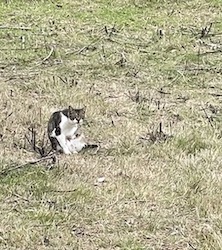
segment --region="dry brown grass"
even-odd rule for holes
[[[221,22],[221,7],[218,1],[193,1],[173,3],[169,1],[112,1],[112,5],[105,1],[75,1],[67,0],[55,3],[43,1],[10,1],[0,4],[0,94],[1,121],[0,126],[0,170],[6,172],[0,176],[1,189],[0,198],[0,249],[169,249],[222,250],[222,222],[221,125]],[[59,155],[55,164],[47,161],[7,172],[9,168],[37,159],[39,155],[31,150],[30,146],[24,138],[30,135],[29,128],[34,128],[37,133],[37,139],[41,141],[46,130],[46,125],[52,111],[69,106],[87,106],[87,118],[83,129],[90,139],[101,145],[99,152],[91,151],[70,156]],[[106,177],[104,182],[98,183],[98,177]]]

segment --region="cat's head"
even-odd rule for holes
[[[68,112],[68,116],[71,121],[75,124],[81,124],[83,121],[85,117],[85,107],[80,109],[75,109],[70,106],[69,105]]]

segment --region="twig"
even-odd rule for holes
[[[201,56],[200,47],[198,50],[198,56],[197,54],[198,59],[198,63],[197,67],[199,70],[200,66],[200,54]]]
[[[100,37],[96,39],[87,45],[76,51],[66,52],[66,55],[73,54],[81,54],[84,50],[89,48],[91,46],[95,44],[99,41],[100,41],[102,37]]]
[[[14,112],[12,112],[8,114],[7,114],[5,118],[6,121],[13,113]]]
[[[50,192],[63,193],[67,193],[74,192],[78,190],[76,187],[75,189],[71,190],[49,190],[45,192]]]
[[[33,150],[42,157],[48,156],[51,152],[51,150],[48,152],[46,152],[46,149],[47,141],[45,145],[45,134],[44,132],[43,137],[40,143],[41,143],[41,146],[38,146],[37,143],[36,136],[36,132],[33,127],[28,129],[31,133],[31,137],[29,140],[29,138],[26,134],[25,137],[27,141],[30,145]]]
[[[211,22],[208,28],[207,26],[203,28],[202,27],[200,39],[201,38],[208,36],[209,33],[212,27],[212,23]]]
[[[34,151],[36,151],[36,132],[33,127],[31,129],[32,137],[31,141],[33,146]]]
[[[162,122],[160,122],[159,125],[159,133],[162,134],[163,133],[162,128]]]
[[[90,87],[88,93],[91,93],[95,85],[95,83],[93,83]]]
[[[209,54],[221,53],[222,51],[221,49],[217,50],[204,52],[199,54],[199,56],[203,56]]]
[[[10,48],[10,50],[15,51],[21,51],[26,50],[24,51],[29,50],[35,50],[44,49],[41,47],[29,47],[27,48]],[[1,50],[8,50],[8,48],[1,48]]]
[[[197,250],[197,248],[195,248],[189,241],[188,244],[193,250]]]
[[[6,169],[4,169],[4,170],[0,172],[0,175],[3,175],[8,173],[9,172],[20,169],[29,165],[33,165],[38,163],[49,159],[53,159],[53,162],[55,158],[55,154],[51,154],[53,155],[49,155],[45,157],[43,157],[39,159],[31,161],[18,165],[17,166]]]
[[[112,116],[110,116],[111,120],[112,127],[113,125],[115,128],[115,124]]]
[[[203,106],[202,109],[204,112],[207,119],[211,126],[211,127],[215,128],[214,127],[212,123],[211,119],[208,115],[205,108]]]
[[[43,59],[41,63],[42,63],[49,59],[54,51],[54,47],[51,47],[51,49],[48,55]]]
[[[150,43],[143,43],[145,44],[141,43],[136,43],[125,41],[127,42],[121,42],[115,39],[108,38],[105,40],[109,40],[108,41],[116,43],[120,45],[125,45],[125,46],[127,45],[131,48],[135,48],[135,47],[139,48],[143,48],[144,49],[149,47],[150,45]],[[147,53],[147,51],[142,51],[145,53]]]
[[[126,62],[127,62],[127,61],[124,54],[122,52],[121,54],[121,59],[116,62],[115,65],[119,65],[120,67],[124,67]]]
[[[159,90],[156,91],[159,92],[161,94],[167,95],[172,93],[163,91],[163,88],[162,88]]]
[[[66,78],[65,76],[65,81],[62,77],[58,76],[57,76],[63,83],[68,84],[67,76]]]
[[[17,197],[27,202],[29,202],[31,201],[26,198],[16,193],[11,192],[12,195]]]
[[[213,68],[189,68],[187,66],[185,70],[190,71],[203,71],[217,73],[221,73],[222,71],[221,69]]]
[[[216,93],[209,93],[210,95],[218,97],[222,97],[222,94]]]
[[[15,29],[20,30],[18,29],[23,30],[31,30],[31,28],[29,27],[14,27],[4,26],[0,26],[0,29]]]

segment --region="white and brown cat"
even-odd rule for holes
[[[80,132],[80,127],[85,117],[85,108],[75,109],[70,106],[69,105],[68,109],[61,110],[53,113],[50,118],[48,124],[48,136],[50,140],[53,149],[57,151],[62,152],[66,154],[77,153],[83,149],[87,145],[86,140],[84,134]]]

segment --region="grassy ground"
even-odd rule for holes
[[[173,250],[177,249],[222,250],[222,175],[221,171],[222,131],[221,127],[222,115],[221,59],[222,37],[222,6],[220,0],[169,1],[121,0],[76,1],[71,0],[57,1],[0,1],[0,107],[1,111],[0,124],[0,185],[0,249],[128,249]],[[36,131],[39,146],[42,140],[50,114],[55,110],[66,107],[70,104],[75,107],[87,106],[87,119],[83,129],[90,139],[101,145],[100,151],[90,151],[71,156],[59,155],[54,165],[49,161],[26,165],[19,169],[7,170],[38,158],[39,154],[32,151],[24,136],[30,137],[30,127]],[[105,182],[98,182],[99,177],[105,177]]]

